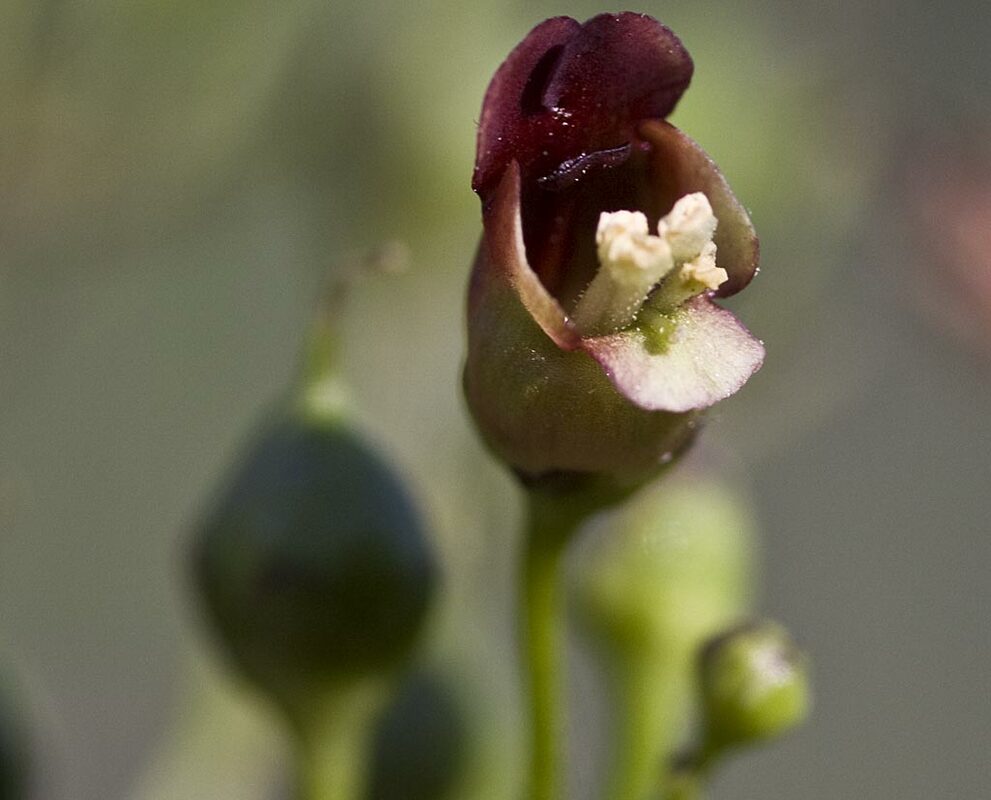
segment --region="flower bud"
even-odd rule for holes
[[[807,661],[781,626],[770,622],[757,622],[733,629],[715,638],[703,648],[700,659],[701,690],[709,750],[777,736],[802,723],[809,712],[810,694]]]
[[[752,523],[745,505],[722,484],[694,475],[689,478],[672,478],[646,489],[625,508],[598,519],[578,552],[576,596],[586,626],[609,647],[636,654],[660,653],[691,668],[690,657],[700,644],[739,616],[747,601],[751,568]]]
[[[600,649],[614,698],[616,729],[609,797],[646,797],[658,779],[656,766],[669,756],[686,721],[693,700],[694,656],[701,644],[743,613],[749,592],[751,525],[746,506],[722,485],[695,475],[668,479],[640,492],[625,508],[597,519],[578,552],[576,597],[582,623]]]
[[[491,81],[481,112],[473,187],[482,201],[483,233],[473,269],[468,302],[468,350],[464,375],[465,395],[479,430],[493,452],[526,479],[561,473],[597,474],[634,486],[653,474],[690,440],[699,413],[738,390],[763,361],[763,347],[732,315],[711,301],[744,289],[757,270],[758,247],[751,221],[713,162],[695,142],[664,121],[687,87],[694,69],[689,55],[671,30],[644,14],[602,14],[582,24],[565,17],[550,19],[535,28],[509,56]]]
[[[437,672],[418,671],[408,676],[379,723],[376,733],[374,755],[371,765],[370,800],[442,800],[453,797],[469,756],[467,721],[455,695]]]
[[[321,424],[286,415],[267,427],[250,448],[198,532],[195,555],[197,584],[211,621],[236,664],[256,685],[285,699],[313,693],[368,674],[386,671],[404,661],[422,628],[435,583],[436,571],[420,518],[403,485],[388,465],[343,421]]]

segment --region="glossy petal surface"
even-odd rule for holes
[[[568,162],[584,159],[584,167],[619,157],[616,153],[596,154],[625,146],[635,138],[639,121],[664,118],[671,112],[692,79],[693,62],[678,38],[665,26],[644,14],[626,13],[600,15],[583,24],[566,17],[552,18],[534,28],[499,68],[487,91],[480,121],[473,187],[485,201],[512,160],[519,162],[525,180],[550,175]]]

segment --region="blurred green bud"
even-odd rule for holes
[[[27,747],[21,720],[12,701],[7,694],[5,685],[0,684],[0,800],[21,800],[27,796],[29,763]]]
[[[810,708],[810,692],[807,660],[782,627],[772,622],[755,622],[733,629],[715,638],[703,648],[700,658],[701,689],[709,749],[764,739],[780,735],[804,721]]]
[[[613,748],[607,797],[647,797],[658,780],[657,764],[669,757],[686,722],[693,697],[693,656],[704,641],[739,617],[747,601],[750,571],[751,524],[746,505],[724,486],[696,475],[675,476],[642,492],[618,512],[598,516],[579,553],[576,600],[585,627],[599,647],[615,702]]]
[[[752,528],[746,505],[723,485],[691,475],[691,479],[674,477],[644,491],[619,512],[599,517],[579,553],[576,596],[586,626],[611,648],[635,654],[657,653],[687,662],[700,643],[738,617],[747,599],[750,572]]]
[[[368,800],[441,800],[452,797],[468,757],[468,741],[467,721],[455,695],[436,672],[417,671],[407,677],[378,725],[371,768],[371,781]]]
[[[255,684],[286,699],[310,694],[389,669],[403,663],[422,629],[436,581],[436,570],[420,518],[399,478],[362,438],[342,422],[318,424],[287,416],[272,424],[255,442],[198,532],[195,554],[196,580],[210,620],[236,664]]]

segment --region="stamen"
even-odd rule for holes
[[[607,334],[624,328],[633,322],[651,289],[675,266],[670,247],[665,239],[649,234],[647,218],[640,212],[618,211],[601,213],[596,236],[596,241],[600,267],[595,277],[576,305],[572,319],[583,335],[590,336]]]
[[[716,244],[710,241],[706,243],[701,252],[697,258],[682,265],[681,272],[683,280],[700,284],[708,290],[715,290],[729,278],[726,270],[716,266]]]
[[[693,260],[683,263],[678,271],[668,276],[651,296],[646,305],[652,309],[664,313],[672,310],[691,298],[703,293],[716,289],[729,278],[726,270],[715,265],[716,245],[711,241],[706,243],[701,253]]]
[[[600,269],[574,309],[573,320],[583,336],[597,336],[615,332],[631,326],[646,301],[656,312],[667,313],[693,296],[718,288],[729,275],[715,264],[716,246],[712,240],[717,222],[707,198],[702,192],[682,196],[668,215],[658,222],[658,235],[650,235],[646,217],[640,212],[622,211],[601,213],[596,239]]]
[[[717,222],[705,193],[697,192],[681,197],[674,205],[671,211],[658,223],[659,235],[665,237],[669,243],[676,262],[683,262],[693,260],[701,253],[706,244],[711,242]]]

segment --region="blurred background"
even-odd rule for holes
[[[511,481],[473,439],[459,395],[464,283],[479,230],[478,200],[469,191],[476,121],[486,83],[509,49],[545,16],[608,11],[589,2],[220,0],[216,1],[5,0],[0,7],[0,672],[32,734],[41,799],[260,798],[279,797],[287,752],[269,716],[223,671],[190,597],[186,552],[190,527],[260,415],[291,379],[306,321],[327,271],[346,269],[387,243],[401,243],[410,265],[402,275],[365,282],[348,308],[346,366],[365,426],[407,473],[435,532],[448,581],[426,659],[469,688],[483,723],[478,768],[511,777],[519,771],[511,612],[517,498]],[[757,609],[783,621],[814,657],[818,709],[802,731],[732,764],[717,778],[715,797],[982,797],[991,783],[991,631],[991,431],[991,82],[987,81],[991,15],[980,2],[694,2],[637,5],[673,27],[696,59],[695,79],[672,120],[711,152],[752,214],[763,241],[762,273],[732,306],[768,347],[766,366],[739,395],[717,408],[694,458],[742,498],[759,531]]]

